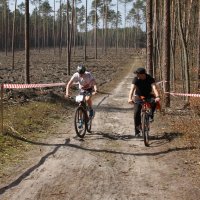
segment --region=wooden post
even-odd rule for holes
[[[5,85],[1,84],[1,132],[3,136],[3,94],[4,86]]]

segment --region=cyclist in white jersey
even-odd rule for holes
[[[79,85],[80,93],[88,92],[87,93],[87,94],[90,94],[86,96],[86,101],[88,105],[90,112],[90,114],[91,118],[94,114],[94,112],[92,108],[92,93],[93,95],[97,93],[97,87],[95,79],[90,72],[86,71],[86,69],[84,65],[78,65],[77,70],[77,72],[73,74],[73,75],[68,83],[66,87],[66,93],[65,97],[68,98],[69,96],[69,90],[73,83],[78,83]]]

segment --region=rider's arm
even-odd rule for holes
[[[69,97],[69,90],[73,82],[72,78],[68,83],[66,87],[66,95],[64,96]]]
[[[94,92],[97,93],[97,86],[95,82],[94,87]]]
[[[155,95],[155,100],[158,101],[160,100],[159,94],[157,88],[156,89],[156,84],[154,83],[153,82],[152,87],[153,91]]]
[[[97,86],[95,78],[91,75],[91,83],[89,83],[93,85],[94,92],[92,93],[95,94],[97,93]]]
[[[131,87],[129,94],[128,103],[132,103],[134,101],[132,99],[134,91],[136,88],[135,84],[132,84]]]

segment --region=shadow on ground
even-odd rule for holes
[[[18,140],[19,140],[35,145],[52,146],[56,147],[41,158],[38,163],[28,169],[15,180],[9,184],[1,188],[0,189],[0,194],[2,194],[7,191],[7,190],[20,184],[21,181],[27,177],[35,170],[45,163],[48,157],[56,153],[59,149],[61,147],[73,148],[85,151],[93,152],[97,152],[97,153],[101,152],[110,154],[114,154],[132,156],[152,156],[163,155],[176,151],[185,151],[191,149],[196,149],[193,147],[179,147],[169,148],[166,150],[152,152],[129,152],[113,150],[110,150],[108,145],[108,148],[100,149],[91,148],[83,145],[84,143],[84,139],[81,139],[82,143],[78,145],[70,143],[70,139],[66,139],[64,143],[56,144],[40,143],[42,142],[33,141],[14,135],[9,135],[12,137]],[[122,135],[114,133],[93,132],[93,133],[87,135],[86,140],[88,136],[89,137],[97,136],[101,136],[101,138],[95,138],[98,139],[121,140],[126,140],[134,138],[133,136],[129,135]],[[183,134],[177,133],[164,133],[157,136],[152,136],[151,139],[153,141],[166,141],[170,142],[173,138],[179,137]]]

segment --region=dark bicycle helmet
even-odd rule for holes
[[[134,72],[134,74],[146,74],[146,69],[142,67],[137,68]]]
[[[77,72],[80,74],[84,74],[86,70],[85,66],[81,64],[82,65],[78,65],[77,68]]]

